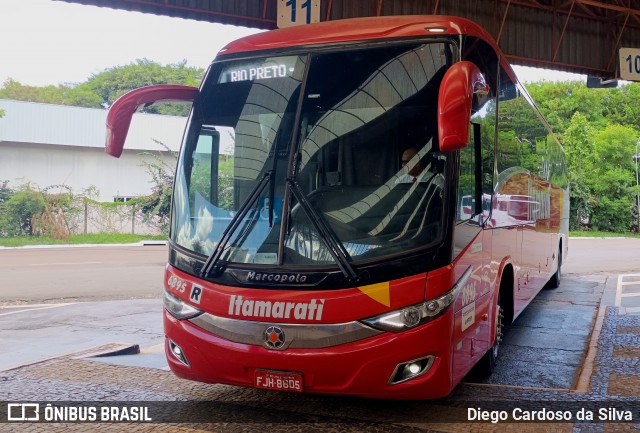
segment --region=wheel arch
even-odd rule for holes
[[[510,260],[505,259],[501,264],[496,281],[501,300],[501,307],[503,308],[504,314],[505,325],[509,325],[512,323],[514,316],[514,298],[515,276],[514,267]]]

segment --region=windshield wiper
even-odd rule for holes
[[[242,222],[251,207],[257,200],[267,185],[272,179],[274,175],[273,170],[265,173],[258,183],[251,192],[248,198],[238,210],[236,214],[231,220],[222,235],[220,240],[209,257],[207,259],[201,271],[201,278],[206,279],[209,274],[214,270],[218,273],[222,268],[217,265],[231,237]]]
[[[341,271],[349,281],[353,281],[358,280],[358,276],[355,271],[350,262],[350,257],[344,246],[340,241],[336,239],[335,234],[332,229],[328,226],[325,220],[314,210],[306,196],[294,178],[287,178],[286,180],[296,200],[300,203],[302,209],[314,226],[327,246],[329,252],[333,257]]]

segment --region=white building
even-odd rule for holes
[[[106,110],[44,104],[0,99],[0,109],[5,111],[5,116],[0,118],[0,181],[9,180],[9,186],[14,188],[23,183],[29,182],[43,188],[54,185],[67,185],[76,195],[92,185],[99,190],[99,201],[113,201],[117,198],[125,198],[145,195],[151,192],[151,178],[143,164],[143,160],[152,161],[152,157],[142,154],[147,151],[157,155],[174,168],[186,121],[184,117],[138,114],[134,116],[123,154],[119,159],[108,156],[104,151]],[[168,151],[154,140],[161,142],[171,150]]]

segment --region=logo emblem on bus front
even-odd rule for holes
[[[276,326],[271,326],[266,329],[264,335],[265,343],[265,347],[272,349],[281,349],[285,342],[285,334],[282,329]]]

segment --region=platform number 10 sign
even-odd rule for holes
[[[620,78],[631,81],[640,81],[640,49],[632,48],[621,48],[619,52],[620,66]]]
[[[277,26],[281,28],[317,22],[320,20],[320,0],[278,0],[278,8],[277,12],[278,16],[277,21]]]

